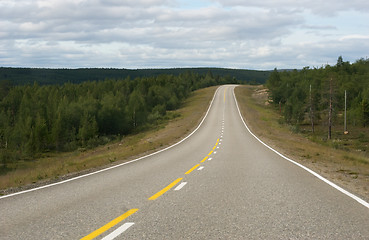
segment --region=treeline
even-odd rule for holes
[[[48,85],[57,84],[61,85],[65,83],[81,83],[85,81],[102,81],[106,79],[124,79],[128,77],[132,79],[146,77],[150,77],[162,75],[173,75],[178,76],[190,71],[202,75],[206,75],[210,70],[215,76],[234,78],[240,81],[251,84],[264,84],[269,76],[270,71],[262,71],[238,69],[212,68],[182,68],[160,69],[138,69],[134,70],[128,69],[100,68],[63,69],[30,68],[18,68],[0,67],[0,80],[10,80],[15,85],[33,84],[35,82],[41,85]]]
[[[369,59],[361,59],[352,64],[348,62],[344,62],[340,55],[335,66],[329,66],[311,69],[307,67],[299,71],[296,70],[280,72],[275,69],[271,74],[266,85],[269,89],[271,98],[273,102],[280,110],[286,122],[297,126],[304,123],[308,123],[312,125],[312,130],[314,130],[314,124],[318,123],[328,125],[335,121],[339,121],[343,123],[343,114],[345,107],[345,90],[347,94],[347,124],[362,126],[369,126]]]
[[[78,84],[48,85],[41,86],[37,84],[21,86],[12,86],[10,81],[0,81],[0,158],[2,162],[2,167],[6,168],[9,163],[22,159],[31,159],[46,151],[70,151],[82,147],[93,147],[106,142],[108,139],[115,138],[137,131],[166,117],[168,111],[177,109],[193,90],[220,84],[237,83],[236,79],[213,76],[210,71],[205,75],[201,75],[191,72],[187,72],[178,76],[168,75],[162,75],[154,77],[146,77],[134,79],[95,81]]]

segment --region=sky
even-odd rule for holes
[[[312,67],[320,67],[327,64],[335,65],[339,56],[343,57],[344,61],[354,62],[359,59],[369,57],[369,0],[262,0],[101,0],[0,0],[0,67],[74,68],[126,68],[130,69],[145,68],[204,67],[218,67],[261,70],[302,68],[307,66]]]

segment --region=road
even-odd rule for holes
[[[199,128],[189,137],[182,142],[166,150],[124,165],[52,186],[37,190],[0,198],[0,239],[248,239],[369,239],[369,209],[365,202],[361,203],[331,186],[302,168],[290,162],[266,147],[250,134],[240,117],[233,92],[234,86],[222,86],[217,91],[207,115]]]

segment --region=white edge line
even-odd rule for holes
[[[281,157],[290,162],[300,167],[316,177],[344,194],[352,198],[364,206],[368,208],[369,208],[369,203],[360,198],[344,189],[340,187],[334,183],[323,177],[317,173],[303,165],[299,163],[298,163],[291,159],[285,156],[266,144],[262,141],[254,134],[251,131],[246,124],[244,120],[240,111],[236,97],[235,98],[234,87],[233,90],[233,95],[238,111],[240,117],[244,125],[250,134],[255,138],[262,144]]]
[[[158,151],[145,156],[120,164],[114,166],[99,170],[94,172],[79,176],[59,182],[54,183],[35,188],[10,194],[9,195],[1,196],[0,199],[2,199],[22,194],[42,189],[58,185],[72,181],[92,175],[100,173],[109,170],[120,167],[124,165],[132,163],[152,156],[167,150],[173,147],[178,145],[186,140],[194,134],[201,126],[205,120],[213,104],[215,97],[217,94],[221,86],[219,86],[215,92],[213,96],[212,100],[205,115],[200,123],[194,131],[193,131],[187,136],[178,142],[168,147]]]
[[[177,191],[182,189],[187,183],[188,182],[183,182],[177,186],[174,190]]]
[[[135,224],[132,222],[128,222],[126,223],[125,223],[118,228],[114,231],[108,235],[103,238],[102,240],[112,240],[114,239],[124,232],[129,228]]]

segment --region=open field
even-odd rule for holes
[[[339,133],[341,129],[337,126],[337,132],[333,133],[336,139],[329,142],[325,141],[319,137],[308,137],[307,133],[309,126],[300,129],[300,133],[295,133],[294,129],[280,121],[280,116],[276,110],[267,103],[267,93],[263,86],[242,86],[235,89],[236,96],[240,105],[240,109],[247,123],[252,131],[266,143],[285,155],[297,161],[330,180],[369,202],[369,158],[366,152],[362,150],[367,148],[367,143],[359,140],[369,136],[361,129],[352,129],[351,135],[345,136]],[[324,131],[322,127],[318,127],[317,131]],[[355,131],[360,138],[355,137]],[[342,140],[338,140],[339,136]]]
[[[127,136],[120,141],[101,146],[91,150],[82,150],[66,153],[49,154],[51,155],[31,162],[27,161],[18,163],[17,169],[0,176],[0,188],[3,194],[30,188],[44,184],[59,181],[63,179],[69,178],[112,165],[121,163],[147,154],[176,142],[190,133],[199,123],[206,111],[217,87],[212,87],[196,91],[184,102],[183,106],[178,110],[168,113],[168,120],[163,122],[159,125],[139,134]]]

